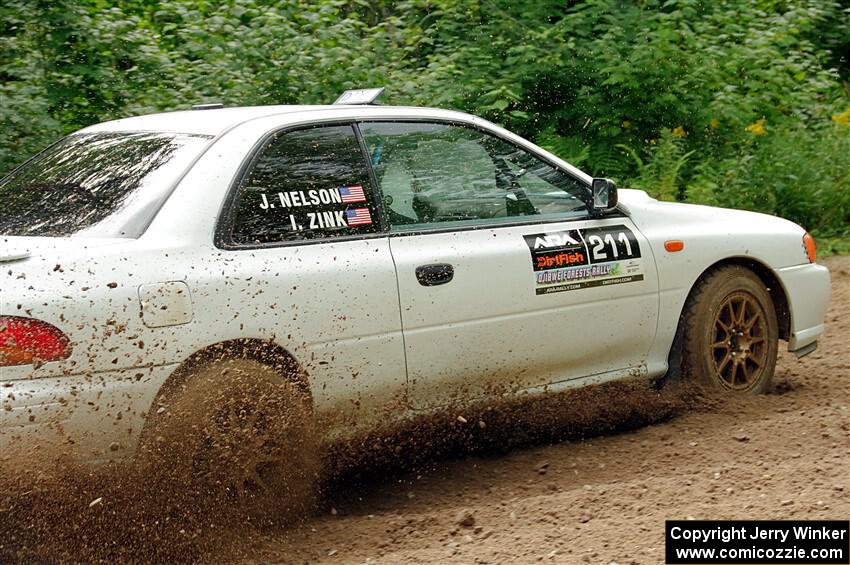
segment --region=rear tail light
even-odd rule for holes
[[[46,322],[30,318],[11,316],[0,316],[0,366],[9,366],[61,360],[70,356],[71,348],[69,339],[61,330]]]
[[[809,262],[812,263],[816,262],[817,256],[816,248],[816,244],[814,238],[808,233],[806,233],[803,238],[803,242]]]

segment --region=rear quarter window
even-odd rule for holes
[[[117,215],[131,216],[135,206],[154,212],[159,207],[150,205],[158,198],[165,199],[171,188],[208,143],[210,136],[153,132],[112,132],[71,135],[50,147],[0,181],[0,235],[17,236],[70,236],[82,234],[103,237],[136,237],[140,233],[128,233],[126,222],[114,221]]]
[[[229,232],[224,234],[224,244],[238,246],[321,239],[328,239],[376,232],[379,228],[379,212],[375,207],[373,191],[363,152],[351,124],[315,127],[276,134],[267,143],[241,180],[230,215]]]

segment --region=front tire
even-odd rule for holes
[[[741,266],[726,266],[713,271],[697,284],[685,309],[682,358],[684,375],[711,388],[735,392],[762,393],[767,391],[774,373],[778,347],[778,323],[773,303],[764,283],[751,271]]]

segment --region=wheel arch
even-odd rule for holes
[[[152,411],[161,401],[180,388],[192,374],[193,369],[201,365],[222,359],[251,359],[272,367],[279,373],[298,387],[305,395],[310,405],[312,405],[312,395],[308,375],[296,358],[282,346],[273,340],[265,339],[240,338],[215,343],[195,352],[185,359],[167,378],[158,391],[151,407]]]
[[[778,331],[780,339],[789,340],[791,333],[791,318],[787,294],[779,279],[770,267],[755,258],[738,256],[725,258],[716,262],[709,266],[694,280],[682,305],[673,342],[668,357],[668,371],[667,375],[675,378],[681,375],[684,320],[684,314],[692,298],[694,291],[705,278],[718,269],[728,266],[740,266],[753,272],[764,284],[773,303],[777,318]]]

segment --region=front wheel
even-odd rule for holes
[[[738,392],[762,393],[768,389],[775,369],[778,345],[778,325],[773,302],[763,282],[751,270],[738,266],[727,266],[712,272],[698,284],[689,300],[684,314],[683,359],[684,375],[713,388]]]

